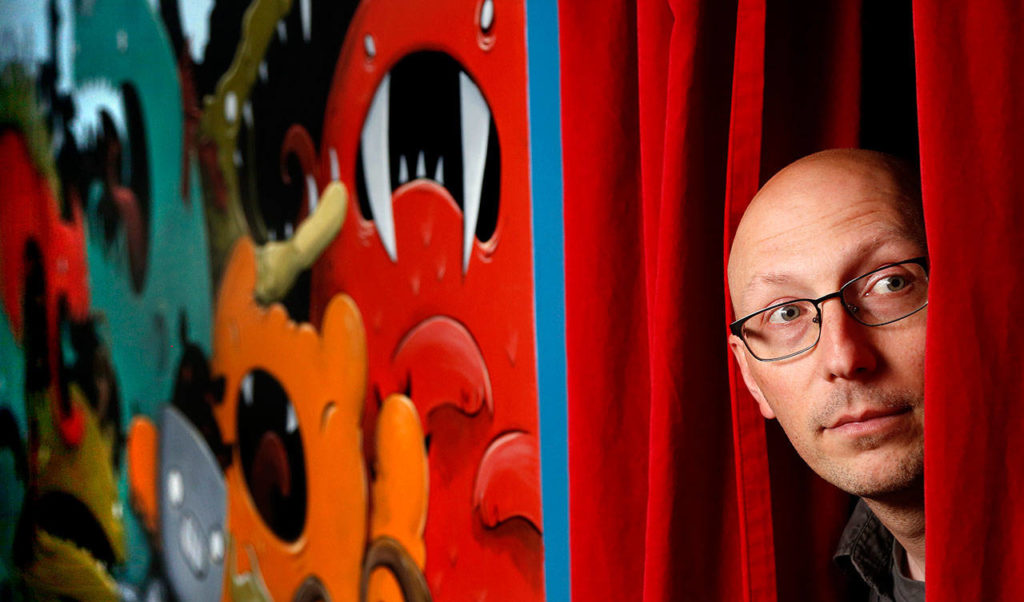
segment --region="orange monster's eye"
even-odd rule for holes
[[[287,393],[276,378],[264,370],[256,369],[247,373],[242,380],[238,395],[238,445],[245,481],[253,502],[265,524],[282,540],[294,542],[301,534],[305,524],[307,509],[306,473],[303,448],[296,412]]]

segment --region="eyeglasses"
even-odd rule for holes
[[[929,264],[927,257],[918,257],[884,266],[850,280],[837,291],[816,299],[802,299],[788,300],[765,308],[733,322],[729,326],[730,332],[742,340],[753,357],[761,361],[777,361],[787,359],[812,349],[819,342],[821,330],[821,303],[837,297],[846,311],[856,321],[867,326],[880,326],[892,323],[912,315],[927,306]]]

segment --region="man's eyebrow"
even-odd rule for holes
[[[749,293],[753,289],[763,286],[788,284],[794,282],[795,278],[791,274],[772,272],[756,274],[750,279],[745,288],[745,293]]]

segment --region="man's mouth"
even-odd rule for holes
[[[894,408],[871,408],[845,413],[837,417],[830,425],[826,426],[825,430],[841,434],[856,436],[874,433],[885,430],[896,424],[914,409],[908,405]]]
[[[374,221],[384,247],[393,262],[398,260],[391,203],[393,192],[405,184],[417,180],[431,181],[446,189],[463,213],[463,272],[467,267],[474,238],[484,243],[492,237],[496,229],[500,191],[500,147],[495,123],[489,106],[478,86],[454,59],[442,52],[424,51],[405,56],[383,78],[377,88],[362,128],[356,168],[356,192],[362,217]]]

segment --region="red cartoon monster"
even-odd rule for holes
[[[312,316],[319,321],[328,300],[339,291],[350,295],[365,316],[369,379],[364,433],[369,433],[382,399],[395,392],[405,393],[418,408],[428,450],[430,487],[425,537],[427,581],[435,600],[536,599],[543,598],[543,560],[530,201],[524,3],[481,0],[363,2],[352,21],[336,70],[326,112],[320,156],[321,172],[344,182],[354,194],[343,229],[313,269]]]

